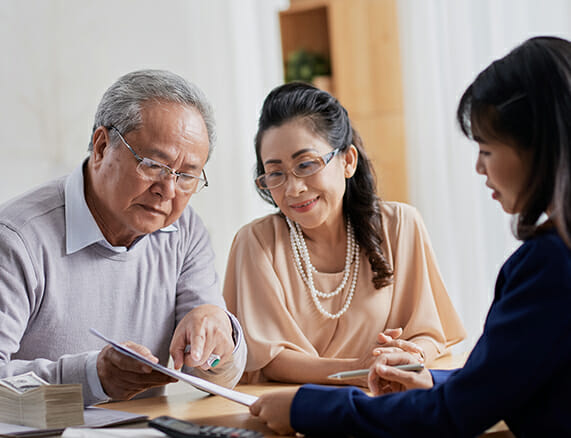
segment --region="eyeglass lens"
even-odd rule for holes
[[[147,179],[155,181],[159,181],[172,175],[175,179],[177,187],[181,191],[193,193],[200,191],[205,185],[205,181],[196,177],[193,177],[189,175],[184,175],[174,174],[172,170],[165,166],[158,163],[154,162],[144,157],[138,164],[137,169],[140,174]]]
[[[294,175],[301,178],[310,176],[318,172],[325,167],[326,164],[322,157],[316,157],[312,159],[305,159],[302,161],[295,164],[291,170]],[[262,175],[257,179],[258,185],[265,189],[275,188],[283,184],[287,178],[287,172],[280,170],[272,171]]]
[[[113,126],[107,129],[113,129],[118,135],[122,142],[134,156],[138,160],[137,170],[140,175],[149,180],[158,181],[171,175],[175,176],[176,187],[181,191],[189,193],[197,193],[203,188],[208,185],[204,168],[202,171],[202,178],[186,174],[178,173],[169,167],[160,163],[154,161],[148,158],[141,158],[126,141],[123,136],[117,128]]]

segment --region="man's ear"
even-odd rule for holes
[[[355,146],[351,144],[348,149],[346,153],[343,155],[344,159],[344,175],[346,179],[351,178],[355,173],[358,162],[358,152]]]
[[[93,149],[89,160],[92,161],[92,165],[98,166],[97,165],[103,158],[109,149],[110,143],[109,134],[109,130],[103,126],[99,126],[94,132],[92,138]]]

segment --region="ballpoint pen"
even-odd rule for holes
[[[355,370],[340,372],[333,374],[328,376],[329,379],[334,379],[339,380],[358,377],[365,376],[369,374],[370,369],[358,369],[360,370]],[[420,363],[411,364],[396,365],[392,367],[405,371],[411,371],[418,372],[424,369],[424,364]]]

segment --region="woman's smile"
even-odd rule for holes
[[[319,197],[318,197],[305,201],[294,204],[290,204],[290,208],[291,208],[298,212],[306,212],[311,210],[317,203],[319,199]]]

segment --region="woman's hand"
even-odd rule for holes
[[[397,350],[397,347],[394,347],[396,341],[393,340],[392,336],[400,336],[403,330],[395,329],[388,329],[383,332],[377,334],[377,338],[370,348],[367,348],[359,358],[356,358],[352,366],[351,370],[369,369],[374,365],[376,358],[380,355],[383,348],[386,348],[387,353],[389,351]],[[364,377],[357,377],[344,380],[342,384],[355,386],[368,387],[368,379],[365,375]]]
[[[415,362],[424,362],[424,352],[422,348],[414,343],[409,341],[396,339],[401,336],[403,331],[400,327],[395,329],[387,329],[383,332],[378,333],[376,342],[371,349],[367,349],[361,357],[357,359],[353,369],[363,369],[372,368],[377,358],[384,354],[399,352],[408,352],[416,357]],[[355,377],[357,378],[348,379],[343,382],[344,384],[364,387],[368,386],[368,377]]]
[[[407,352],[416,357],[416,362],[424,363],[425,359],[425,354],[423,348],[413,342],[400,339],[398,339],[402,334],[402,328],[397,328],[395,329],[387,329],[383,332],[378,334],[377,339],[378,346],[373,351],[373,355],[377,357],[383,354],[402,351]]]
[[[396,365],[411,364],[418,363],[418,358],[414,355],[410,353],[401,351],[395,352],[387,352],[378,357],[369,374],[368,379],[368,385],[370,390],[375,396],[389,393],[402,391],[410,389],[421,388],[427,389],[433,386],[432,374],[425,368],[419,372],[401,370],[394,367]]]
[[[293,399],[297,391],[297,388],[291,388],[291,389],[273,392],[261,395],[250,407],[251,414],[258,417],[271,429],[281,435],[293,434],[294,430],[290,423],[290,412]]]

